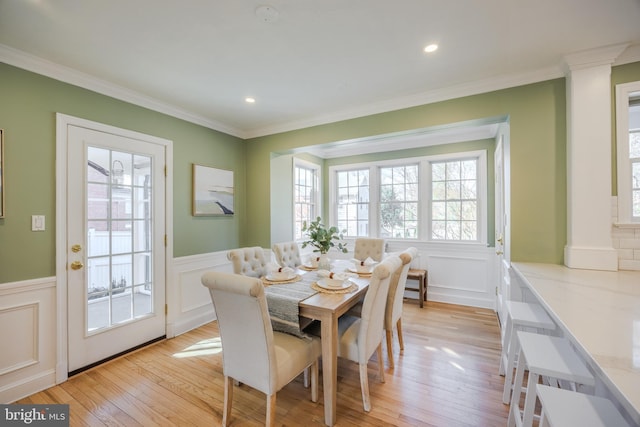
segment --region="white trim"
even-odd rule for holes
[[[56,282],[56,339],[57,343],[56,366],[56,383],[66,382],[68,371],[68,348],[67,317],[68,312],[67,301],[66,260],[67,246],[67,188],[66,184],[67,174],[67,130],[69,125],[77,126],[140,140],[164,146],[165,154],[165,231],[166,236],[165,255],[165,294],[169,293],[170,283],[168,279],[172,277],[173,233],[173,176],[172,172],[173,158],[173,141],[158,137],[112,126],[56,112]],[[169,301],[165,298],[167,305]]]
[[[616,138],[617,164],[618,220],[620,224],[638,224],[638,221],[633,221],[631,213],[631,171],[629,159],[629,97],[631,93],[640,92],[640,81],[616,85],[615,113],[616,115]]]

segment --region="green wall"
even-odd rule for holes
[[[245,145],[242,140],[216,131],[48,78],[43,76],[0,63],[0,126],[5,132],[5,192],[6,214],[4,219],[0,219],[0,283],[55,276],[55,175],[56,125],[55,116],[57,112],[173,140],[174,253],[175,257],[209,252],[239,246],[244,239],[243,229],[246,207],[244,196],[236,199],[236,215],[231,218],[191,216],[191,166],[193,162],[235,171],[235,183],[238,195],[245,194]],[[32,232],[30,228],[32,214],[41,214],[46,216],[46,232]]]
[[[512,261],[562,263],[566,234],[566,124],[565,79],[557,79],[544,82],[349,120],[248,140],[247,151],[247,245],[269,246],[270,217],[264,207],[269,205],[269,161],[271,152],[284,152],[314,145],[467,121],[502,116],[510,117],[511,165],[511,201]]]
[[[512,261],[562,263],[566,234],[566,124],[565,79],[559,79],[293,131],[244,141],[216,131],[48,78],[0,63],[0,127],[5,130],[5,187],[6,217],[0,220],[0,283],[53,276],[55,272],[55,112],[62,113],[172,140],[174,152],[173,174],[174,256],[179,257],[251,245],[270,246],[270,161],[272,153],[301,152],[308,146],[499,116],[508,116],[510,121],[511,161],[511,213]],[[236,214],[232,217],[191,217],[191,166],[193,162],[234,171],[236,192]],[[612,85],[640,80],[640,62],[612,68]],[[46,232],[30,232],[30,219],[33,214],[46,215]]]

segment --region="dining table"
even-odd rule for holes
[[[370,275],[354,275],[348,279],[353,284],[348,292],[319,291],[299,301],[298,306],[300,319],[308,319],[320,321],[322,357],[322,378],[324,402],[325,425],[332,426],[336,423],[338,339],[338,319],[361,300],[369,287]],[[302,266],[296,270],[296,274],[301,277],[296,282],[305,282],[311,284],[322,279],[317,270],[307,269]],[[343,273],[353,264],[348,260],[333,260],[331,272]],[[269,296],[269,288],[273,286],[288,286],[286,284],[268,286],[266,291]]]

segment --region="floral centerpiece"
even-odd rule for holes
[[[344,231],[339,231],[337,227],[333,226],[328,228],[322,223],[321,217],[317,217],[317,219],[307,224],[306,220],[303,224],[302,232],[307,234],[308,239],[302,243],[302,249],[309,245],[313,246],[315,248],[312,252],[320,252],[321,255],[326,255],[331,248],[335,248],[344,253],[348,253],[347,244],[342,242]]]

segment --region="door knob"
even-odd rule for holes
[[[502,234],[499,238],[498,236],[497,242],[502,245],[503,243],[503,239]]]
[[[70,266],[72,270],[77,270],[82,269],[84,265],[83,264],[81,261],[73,261]]]
[[[499,250],[495,252],[497,253],[495,254],[499,255],[503,255],[504,252]]]

